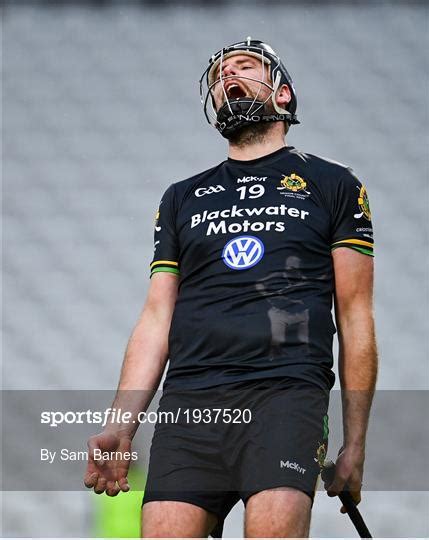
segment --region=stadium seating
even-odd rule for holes
[[[152,252],[152,223],[162,192],[172,182],[181,180],[224,159],[226,144],[205,122],[199,100],[198,80],[210,55],[220,47],[248,36],[268,41],[280,53],[295,81],[301,125],[290,129],[288,143],[310,153],[322,155],[351,165],[368,189],[374,217],[376,254],[376,314],[382,366],[378,385],[385,389],[427,389],[428,318],[427,313],[427,235],[422,234],[427,221],[428,128],[426,7],[412,3],[292,3],[288,8],[281,3],[222,2],[217,5],[150,3],[139,6],[45,6],[8,4],[3,15],[3,282],[4,288],[3,389],[110,389],[115,388],[126,341],[144,300]],[[86,536],[90,534],[87,493],[17,492],[5,495],[4,536]],[[370,492],[367,499],[380,507],[380,523],[374,524],[379,536],[425,536],[419,516],[428,500],[419,494],[390,493],[388,499],[401,507],[400,515],[391,515],[392,508],[380,494]],[[324,497],[315,511],[313,534],[319,535],[347,535],[345,520],[335,516],[337,503]],[[241,535],[241,510],[235,510],[225,527],[227,536]],[[22,462],[21,474],[31,474]]]

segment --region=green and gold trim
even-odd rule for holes
[[[176,274],[179,274],[179,263],[174,261],[163,260],[153,261],[150,267],[151,272],[150,277],[155,273],[160,272],[168,272]]]
[[[353,239],[345,239],[336,242],[331,245],[331,251],[339,247],[348,247],[356,250],[366,255],[374,256],[374,246],[373,242],[368,241],[359,239],[351,238]]]

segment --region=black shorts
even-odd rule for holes
[[[263,380],[229,384],[205,389],[168,392],[161,397],[158,413],[163,412],[165,416],[159,415],[152,441],[148,474],[143,502],[166,500],[190,502],[218,516],[218,524],[211,536],[221,536],[223,520],[240,498],[246,504],[250,496],[265,489],[280,487],[291,487],[304,492],[313,500],[319,473],[327,451],[329,392],[307,382],[290,378],[272,378]]]

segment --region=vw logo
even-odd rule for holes
[[[262,258],[264,254],[264,245],[261,240],[253,236],[246,235],[234,238],[226,244],[223,250],[222,257],[225,264],[230,268],[234,270],[244,270],[255,266]]]

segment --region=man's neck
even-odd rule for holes
[[[265,137],[261,140],[244,145],[235,145],[230,142],[229,149],[229,158],[243,161],[247,161],[260,158],[272,153],[286,146],[286,142],[284,138],[284,134],[281,132],[272,136]]]

